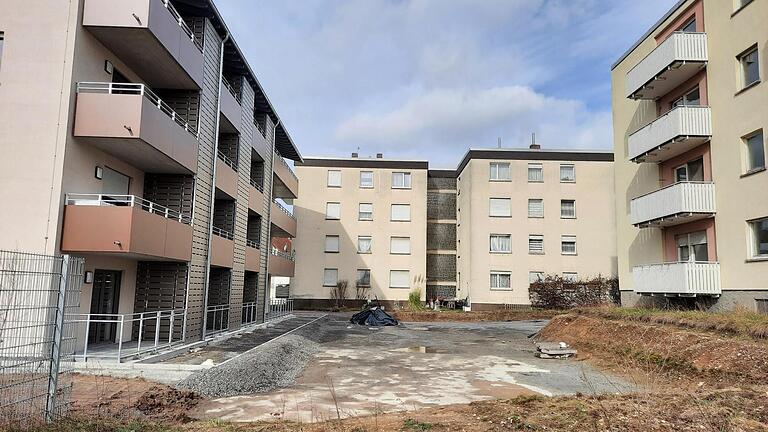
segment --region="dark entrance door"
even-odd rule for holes
[[[102,322],[92,323],[89,330],[89,342],[114,342],[117,328],[116,317],[100,314],[117,314],[118,310],[120,286],[121,275],[121,271],[95,269],[94,276],[93,288],[90,311],[93,320],[106,321],[114,320],[114,323],[106,322]]]

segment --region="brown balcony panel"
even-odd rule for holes
[[[203,77],[203,54],[169,9],[165,7],[162,0],[85,0],[83,16],[83,25],[105,46],[155,88],[199,89],[202,85]]]
[[[284,257],[276,255],[270,255],[268,265],[268,271],[270,275],[275,276],[293,277],[295,272],[295,261],[292,261]]]
[[[251,185],[249,189],[249,199],[248,206],[249,204],[249,209],[259,214],[263,214],[264,210],[264,194],[255,187]]]
[[[221,90],[220,110],[226,119],[237,132],[242,132],[242,109],[240,104],[230,90],[224,85],[222,85]]]
[[[273,202],[271,212],[271,219],[273,226],[273,235],[279,237],[289,237],[294,238],[296,237],[297,221],[292,217],[284,212],[277,204]],[[274,230],[275,227],[278,230]]]
[[[246,247],[245,262],[245,271],[260,272],[260,250],[249,246]]]
[[[191,260],[192,240],[192,226],[134,207],[122,206],[83,206],[65,205],[63,232],[61,250],[67,252],[92,253],[102,253],[131,256],[143,259],[157,259],[187,261]]]
[[[223,267],[232,268],[233,266],[234,241],[214,234],[211,238],[211,265],[219,267]]]
[[[188,174],[196,172],[198,147],[197,139],[171,118],[140,94],[78,93],[75,118],[74,135],[80,137],[99,148],[147,172]]]
[[[273,169],[275,175],[276,181],[274,185],[274,196],[280,198],[298,198],[299,188],[298,180],[287,165],[281,159],[277,159],[282,157],[276,154]]]
[[[217,188],[233,198],[237,198],[237,183],[238,179],[237,174],[232,168],[219,158],[216,159],[216,188]]]

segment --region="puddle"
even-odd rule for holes
[[[448,354],[451,352],[448,350],[439,348],[424,346],[413,346],[409,347],[393,349],[390,351],[397,352],[420,353],[431,353],[444,354]]]

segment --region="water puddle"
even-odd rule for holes
[[[397,348],[390,351],[396,352],[419,353],[426,353],[447,354],[451,352],[445,349],[433,347],[425,346],[411,346],[413,347]]]

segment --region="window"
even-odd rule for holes
[[[544,254],[544,240],[543,235],[529,235],[529,254]]]
[[[757,312],[763,314],[768,314],[768,299],[755,299],[756,309]]]
[[[567,235],[563,235],[561,238],[561,251],[563,255],[577,255],[576,242],[576,236]]]
[[[325,268],[324,271],[323,282],[323,286],[328,287],[335,287],[338,282],[338,269],[334,268]]]
[[[392,189],[411,189],[411,172],[392,172]]]
[[[390,270],[390,288],[410,288],[410,272],[407,270]]]
[[[336,220],[340,219],[340,203],[336,202],[328,202],[326,205],[326,219],[331,220]]]
[[[575,219],[576,217],[575,200],[561,200],[561,218],[566,219]]]
[[[541,271],[530,271],[529,274],[529,283],[532,283],[544,281],[545,277],[545,273]]]
[[[327,235],[325,239],[325,253],[339,253],[339,235]]]
[[[511,290],[511,272],[490,272],[490,290]]]
[[[511,235],[507,234],[490,234],[490,253],[511,253]]]
[[[372,188],[374,187],[373,180],[373,172],[371,171],[361,171],[360,174],[360,188]]]
[[[492,217],[511,217],[511,198],[490,198],[490,208],[489,215]]]
[[[700,106],[700,91],[698,85],[694,89],[688,92],[684,95],[676,99],[670,103],[670,110],[679,106]]]
[[[543,218],[544,214],[543,199],[528,199],[528,218]]]
[[[695,15],[688,20],[690,21],[685,22],[683,25],[679,27],[678,31],[690,33],[692,33],[696,32],[696,19]]]
[[[743,83],[743,87],[747,87],[760,81],[759,70],[758,48],[756,44],[744,53],[739,56],[738,60],[741,66]]]
[[[408,255],[411,253],[410,238],[408,237],[391,237],[390,242],[390,253],[397,255]]]
[[[678,249],[678,260],[682,262],[691,261],[708,261],[708,252],[706,231],[699,231],[676,236],[676,241]]]
[[[752,257],[768,258],[768,218],[761,219],[749,222],[752,241]]]
[[[746,148],[746,171],[750,172],[763,169],[765,168],[765,149],[764,144],[763,131],[761,130],[753,134],[743,138]]]
[[[560,181],[565,183],[570,182],[576,182],[575,175],[575,165],[571,164],[560,164]]]
[[[370,282],[370,269],[358,269],[357,274],[356,285],[360,287],[370,287],[371,283]]]
[[[541,163],[528,163],[528,182],[543,182],[543,167]]]
[[[562,277],[565,282],[574,283],[578,282],[579,278],[577,272],[562,272]]]
[[[359,220],[364,221],[369,221],[373,220],[373,203],[359,203]]]
[[[511,181],[511,176],[510,163],[494,162],[490,162],[490,181]]]
[[[392,204],[391,209],[391,221],[411,221],[410,205],[408,204]]]
[[[679,167],[675,168],[675,182],[698,181],[704,181],[704,170],[703,159],[699,158]]]
[[[327,179],[327,186],[330,187],[341,187],[341,171],[339,170],[328,170]]]
[[[372,250],[372,236],[358,236],[358,253],[363,254],[370,254]]]

